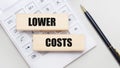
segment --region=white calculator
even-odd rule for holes
[[[10,5],[6,4],[7,5],[3,6],[4,4],[0,5],[1,6],[2,6],[0,9],[0,23],[5,31],[10,38],[12,42],[13,42],[15,46],[18,50],[20,54],[21,54],[23,58],[29,66],[31,68],[63,68],[65,67],[73,61],[78,58],[82,55],[90,50],[94,47],[95,47],[96,43],[95,42],[91,37],[85,27],[80,19],[78,18],[77,17],[69,5],[66,0],[16,0],[16,2],[15,3]],[[44,34],[44,32],[31,32],[17,31],[16,28],[16,14],[21,14],[19,13],[24,14],[33,14],[48,13],[55,14],[60,13],[64,13],[69,14],[69,31],[67,32],[58,32],[61,33],[80,34],[84,34],[86,36],[86,40],[85,51],[83,52],[50,52],[37,52],[32,50],[32,34],[35,33],[39,33]],[[51,32],[47,32],[48,35]],[[55,33],[57,32],[52,32]]]

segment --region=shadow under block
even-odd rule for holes
[[[85,46],[85,39],[84,35],[73,35],[69,34],[71,35],[67,34],[48,34],[50,35],[46,34],[34,34],[33,37],[33,50],[38,51],[83,51]]]
[[[17,14],[16,17],[17,19],[16,20],[17,26],[16,24],[17,30],[26,31],[67,31],[68,29],[68,15],[66,14]]]

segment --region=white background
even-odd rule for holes
[[[120,6],[120,0],[68,0],[71,6],[74,10],[80,19],[84,22],[85,26],[86,26],[93,37],[97,42],[97,44],[96,48],[95,48],[88,53],[83,56],[82,57],[78,59],[74,62],[67,66],[66,68],[119,68],[119,66],[116,61],[113,57],[100,38],[93,28],[84,15],[80,8],[80,4],[82,4],[91,14],[96,21],[97,23],[105,34],[112,44],[113,46],[119,50],[120,50]],[[21,57],[17,50],[16,49],[13,45],[4,31],[0,25],[0,68],[28,68],[27,64],[24,61]]]

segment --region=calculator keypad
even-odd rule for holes
[[[31,1],[23,6],[24,7],[19,8],[19,10],[16,10],[14,13],[14,15],[10,16],[9,17],[5,19],[5,24],[4,24],[8,31],[14,39],[17,44],[16,46],[21,47],[20,50],[21,48],[21,52],[22,50],[24,54],[25,52],[25,55],[27,58],[28,56],[31,61],[35,61],[35,59],[39,59],[41,55],[42,56],[43,56],[47,54],[49,52],[36,52],[32,50],[32,34],[70,34],[68,33],[74,34],[78,34],[82,33],[81,29],[78,24],[71,24],[76,22],[76,19],[74,15],[72,15],[71,11],[67,5],[65,4],[64,0],[34,0],[32,1]],[[31,32],[27,32],[17,31],[16,29],[15,16],[16,14],[20,14],[21,13],[31,13],[35,14],[44,13],[54,13],[52,14],[61,13],[65,13],[69,14],[69,19],[68,19],[70,27],[68,28],[70,28],[69,31],[63,32],[62,31],[58,32],[54,31],[55,32],[37,32],[33,31]],[[35,2],[35,1],[38,3],[37,5]],[[53,1],[54,2],[49,2],[49,1]],[[38,7],[40,6],[42,5],[42,7]]]

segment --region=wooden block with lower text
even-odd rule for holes
[[[32,30],[37,31],[67,31],[68,29],[68,15],[66,14],[17,14],[16,19],[17,17],[16,21],[17,25],[16,24],[17,30],[28,31],[34,31]]]
[[[41,34],[43,35],[39,34],[35,34],[34,36],[33,34],[33,50],[38,51],[83,51],[85,46],[85,39],[84,35],[76,35],[62,34],[48,34],[50,35],[46,34]]]

